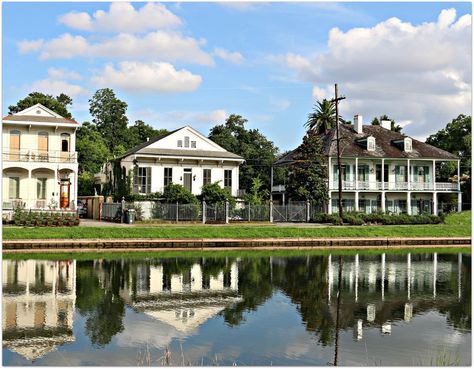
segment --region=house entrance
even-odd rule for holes
[[[186,169],[184,169],[184,178],[183,176],[184,182],[184,187],[191,192],[192,192],[192,169],[188,168]]]
[[[63,179],[61,180],[60,191],[60,208],[68,208],[70,204],[70,180],[68,179]]]

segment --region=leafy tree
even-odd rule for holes
[[[78,174],[78,192],[79,196],[93,195],[95,186],[94,174],[88,171],[84,171]]]
[[[221,188],[219,182],[210,183],[202,186],[201,195],[200,197],[208,203],[212,204],[219,203],[223,203],[227,200],[232,208],[235,206],[235,200],[232,196],[230,190],[227,188]]]
[[[172,183],[171,183],[164,187],[163,196],[166,202],[173,203],[177,202],[181,204],[198,204],[198,200],[191,192],[181,185]]]
[[[394,120],[390,118],[385,114],[378,118],[376,117],[372,120],[371,125],[381,125],[381,121],[383,120],[387,120],[391,122],[391,131],[397,132],[401,132],[402,128],[402,127],[396,124],[395,120]]]
[[[240,188],[250,192],[252,185],[252,180],[257,177],[260,177],[265,188],[270,188],[270,174],[271,166],[275,159],[278,149],[273,142],[269,140],[257,129],[246,129],[244,125],[248,122],[242,116],[231,114],[223,125],[218,125],[212,128],[209,135],[209,138],[227,150],[243,157],[247,161],[240,167],[239,182]]]
[[[460,160],[461,173],[462,177],[461,188],[463,195],[463,202],[470,203],[471,195],[471,166],[472,162],[471,157],[471,140],[472,134],[471,121],[471,117],[461,114],[445,126],[445,128],[432,135],[427,138],[426,143],[434,146],[459,156]],[[457,171],[457,163],[451,162],[440,163],[437,175],[438,180],[448,181]]]
[[[129,140],[128,144],[129,148],[133,147],[154,137],[160,136],[169,132],[165,129],[156,129],[141,120],[136,120],[133,126],[129,127]]]
[[[312,113],[308,114],[308,119],[305,125],[309,130],[314,130],[318,133],[324,133],[329,130],[333,128],[336,120],[336,110],[334,102],[324,99],[322,101],[318,101],[314,107]],[[340,122],[343,123],[344,122],[341,118]]]
[[[76,136],[76,148],[78,153],[79,171],[82,172],[86,171],[94,174],[99,172],[102,166],[107,160],[110,154],[105,142],[97,129],[97,127],[89,122],[84,122],[77,131]]]
[[[68,96],[62,93],[56,97],[39,92],[31,92],[28,96],[20,100],[14,105],[9,106],[9,114],[13,114],[35,105],[39,103],[46,107],[65,118],[72,119],[72,115],[68,110],[68,106],[72,105],[72,99]]]
[[[252,180],[252,186],[250,190],[250,193],[246,193],[244,196],[244,201],[253,205],[261,205],[265,198],[266,200],[269,196],[269,192],[268,190],[263,188],[263,183],[259,177],[257,177]]]
[[[289,174],[288,181],[286,188],[289,198],[296,200],[309,200],[317,202],[321,205],[328,199],[327,178],[327,170],[323,153],[323,144],[318,134],[314,131],[309,131],[303,139],[303,143],[297,148],[294,157],[294,161],[289,167]]]
[[[89,111],[93,118],[93,123],[96,124],[97,129],[103,138],[110,152],[115,153],[117,146],[121,145],[126,148],[128,145],[129,138],[127,129],[128,119],[125,114],[127,108],[127,104],[116,97],[112,89],[106,88],[97,91],[89,101],[90,105]]]

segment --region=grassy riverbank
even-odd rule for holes
[[[265,225],[229,225],[221,226],[211,225],[167,226],[154,226],[78,227],[3,227],[3,240],[28,239],[101,239],[148,238],[173,239],[196,238],[302,238],[310,237],[319,238],[368,237],[466,237],[471,236],[471,211],[448,215],[444,224],[416,225],[358,226],[320,226],[308,227]]]

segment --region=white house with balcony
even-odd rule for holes
[[[458,210],[461,210],[462,196],[460,188],[460,159],[455,155],[397,132],[390,130],[391,121],[382,121],[381,125],[363,125],[362,115],[355,115],[353,125],[339,124],[342,185],[342,200],[345,211],[359,211],[369,213],[376,211],[413,214],[429,213],[438,214],[438,193],[452,193],[458,195]],[[328,213],[337,212],[338,204],[339,173],[337,159],[337,150],[336,129],[334,128],[321,135],[324,146],[324,153],[327,158],[329,202],[327,209]],[[436,182],[436,166],[444,162],[457,162],[457,182]],[[280,158],[274,165],[277,166],[290,165],[296,149]],[[272,195],[285,193],[285,186],[272,186]]]
[[[182,185],[195,195],[199,195],[203,185],[216,182],[223,188],[228,188],[233,196],[239,196],[239,165],[244,162],[243,158],[226,150],[191,127],[185,126],[161,136],[155,137],[129,150],[119,158],[122,170],[133,177],[133,194],[145,194],[157,192],[163,192],[165,186],[171,183]],[[109,162],[99,175],[101,184],[104,184],[112,178],[112,167]]]
[[[75,148],[76,131],[79,125],[75,120],[65,118],[40,104],[37,104],[20,112],[2,118],[2,130],[3,209],[12,209],[18,207],[30,209],[74,209],[76,205],[77,193],[77,178],[78,168],[77,155]]]

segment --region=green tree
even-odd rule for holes
[[[218,182],[210,183],[203,186],[202,185],[201,196],[199,196],[209,204],[223,203],[227,200],[232,208],[235,206],[235,200],[232,196],[230,190],[227,188],[222,188],[219,184],[219,180]]]
[[[121,145],[126,148],[128,145],[129,138],[127,126],[128,122],[128,118],[126,116],[127,104],[123,101],[117,98],[113,90],[108,88],[104,88],[97,91],[89,101],[90,105],[90,113],[93,118],[93,123],[96,124],[97,129],[103,138],[110,152],[114,153],[117,146]]]
[[[108,148],[103,138],[97,129],[97,127],[89,122],[84,122],[78,129],[76,135],[76,149],[78,153],[79,171],[82,172],[86,171],[93,174],[98,173],[110,155]]]
[[[177,202],[181,204],[198,204],[198,200],[191,192],[181,185],[177,184],[171,183],[164,187],[163,196],[166,202],[173,203]]]
[[[129,127],[129,139],[128,144],[129,148],[133,147],[154,137],[157,137],[168,133],[168,130],[164,129],[156,129],[141,120],[136,120],[133,126]]]
[[[9,106],[9,114],[13,114],[35,105],[39,103],[46,107],[65,118],[72,119],[72,115],[68,110],[68,106],[72,105],[72,99],[68,96],[62,93],[56,97],[39,92],[31,92],[28,96],[20,100],[14,105]]]
[[[259,177],[255,177],[257,178],[253,178],[250,193],[246,193],[244,196],[244,201],[253,205],[261,205],[265,198],[266,200],[269,196],[269,191],[263,187],[263,183]]]
[[[336,120],[336,111],[335,104],[331,101],[324,99],[322,101],[318,101],[313,108],[313,112],[308,115],[308,119],[304,126],[310,130],[314,130],[320,134],[324,133],[333,128]],[[340,117],[339,120],[340,123],[348,123]]]
[[[246,129],[244,125],[248,122],[242,116],[231,114],[223,125],[218,125],[212,128],[209,135],[209,138],[227,150],[243,157],[247,161],[240,167],[239,182],[240,188],[250,192],[253,178],[260,177],[265,188],[270,188],[270,182],[271,164],[275,161],[278,149],[273,142],[269,140],[257,129]]]
[[[294,157],[294,161],[289,167],[289,171],[288,182],[286,186],[286,190],[289,197],[294,200],[308,200],[313,201],[321,205],[328,199],[327,178],[327,170],[323,153],[323,144],[321,139],[315,131],[309,131],[303,139],[303,143],[297,148]]]
[[[471,199],[471,166],[472,162],[471,157],[471,140],[472,134],[471,117],[461,114],[445,126],[445,128],[432,135],[427,138],[426,143],[444,150],[459,156],[460,160],[461,174],[465,180],[461,183],[461,188],[463,195],[463,203],[470,203]],[[445,162],[440,165],[437,175],[438,180],[446,181],[455,174],[457,175],[457,164],[453,162]]]
[[[401,126],[396,124],[395,120],[394,120],[390,118],[385,114],[378,118],[376,117],[372,120],[371,125],[381,125],[381,121],[383,120],[387,120],[391,122],[391,131],[397,132],[401,132],[402,128]]]

